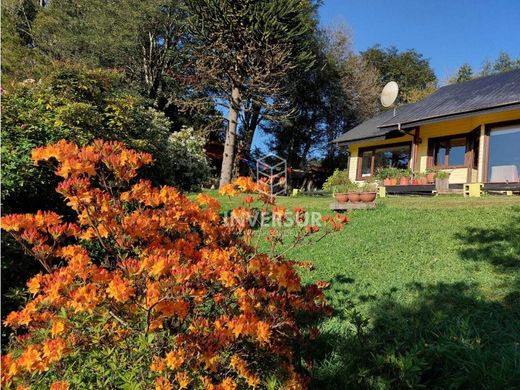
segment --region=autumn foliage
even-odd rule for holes
[[[136,388],[222,389],[265,388],[270,380],[283,387],[294,389],[306,387],[311,360],[305,355],[305,344],[318,333],[310,323],[329,311],[322,290],[325,284],[303,285],[296,268],[308,264],[290,261],[275,251],[268,255],[258,250],[257,235],[248,221],[255,201],[262,204],[263,212],[270,208],[273,218],[284,219],[285,209],[273,205],[273,198],[245,196],[242,207],[233,211],[231,217],[223,217],[218,200],[200,193],[194,202],[172,187],[154,188],[149,181],[137,179],[138,168],[152,163],[151,155],[126,149],[122,143],[98,141],[81,148],[66,141],[33,150],[33,162],[46,161],[54,165],[56,174],[63,178],[57,189],[77,217],[68,220],[53,212],[9,215],[2,217],[2,227],[41,263],[46,272],[35,276],[26,283],[31,297],[21,310],[8,315],[4,324],[15,329],[8,353],[2,356],[2,388],[29,387],[59,389],[100,386],[101,369],[77,378],[82,366],[92,365],[92,359],[104,366],[117,359],[122,373],[138,366],[137,373],[129,379],[113,370],[104,384],[108,388],[121,387],[130,380]],[[222,190],[229,195],[254,191],[256,186],[250,179],[240,178]],[[339,230],[347,222],[345,217],[327,216],[321,231]],[[318,226],[302,226],[295,235],[296,243],[320,231]],[[264,236],[272,248],[283,241],[274,228]]]

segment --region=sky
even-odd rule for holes
[[[507,52],[514,58],[520,57],[520,0],[332,0],[325,0],[319,11],[320,21],[323,26],[346,23],[352,34],[354,49],[359,52],[379,43],[384,47],[394,45],[400,50],[415,49],[428,58],[441,84],[465,62],[469,63],[474,70],[478,70],[485,59],[494,60],[502,49]]]

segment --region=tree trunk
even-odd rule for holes
[[[247,115],[244,132],[243,144],[245,152],[249,155],[250,153],[253,140],[256,129],[261,120],[260,114],[261,106],[257,104],[253,103],[250,108],[251,112]]]
[[[240,108],[240,96],[239,89],[235,86],[232,90],[232,96],[228,116],[228,126],[224,148],[222,165],[220,179],[219,188],[226,184],[230,183],[232,177],[233,165],[235,154],[236,133],[237,125],[238,112]]]

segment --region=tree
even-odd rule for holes
[[[414,49],[403,51],[400,52],[396,47],[391,47],[384,49],[377,45],[361,53],[362,57],[371,65],[377,69],[380,75],[381,87],[389,81],[396,81],[400,89],[400,103],[412,103],[425,96],[423,92],[428,92],[433,91],[436,87],[437,79],[434,72],[430,66],[429,61]]]
[[[53,60],[75,62],[91,67],[116,68],[123,71],[128,80],[149,103],[154,108],[164,112],[172,122],[173,129],[178,130],[184,125],[200,127],[208,127],[212,124],[213,106],[206,101],[204,105],[190,106],[190,110],[185,109],[185,102],[199,96],[190,89],[190,75],[183,72],[189,59],[186,43],[188,39],[185,28],[186,12],[180,0],[145,0],[136,2],[129,0],[114,1],[94,0],[53,0],[42,6],[31,0],[24,0],[23,4],[14,0],[7,0],[17,5],[6,8],[16,21],[18,36],[23,37],[22,47],[34,57],[42,57],[49,61]]]
[[[257,205],[281,222],[288,218],[285,209],[273,205],[270,196],[244,197],[244,206],[234,209],[229,219],[223,217],[218,200],[201,193],[193,201],[170,186],[154,187],[149,180],[136,180],[138,169],[151,163],[153,156],[125,148],[122,143],[97,140],[84,147],[62,140],[55,144],[32,150],[34,163],[45,161],[53,164],[56,174],[62,179],[56,190],[62,195],[75,218],[66,219],[52,211],[2,216],[2,229],[33,255],[46,271],[26,282],[31,297],[23,308],[7,315],[4,324],[18,330],[20,337],[11,338],[8,352],[2,356],[2,387],[63,389],[84,387],[101,388],[212,389],[240,389],[277,387],[305,388],[309,378],[307,369],[312,359],[307,346],[319,333],[315,321],[331,312],[322,290],[328,283],[303,284],[297,270],[298,266],[310,268],[309,262],[294,262],[277,253],[277,244],[287,239],[281,231],[270,228],[266,238],[272,254],[263,253],[253,246],[253,227],[250,222]],[[306,217],[303,208],[295,211],[296,227],[289,229],[295,244],[342,229],[349,219],[344,215],[324,216],[322,228],[304,224]],[[222,193],[233,195],[256,189],[256,184],[246,177],[222,187]]]
[[[378,72],[362,58],[353,52],[350,35],[347,28],[343,26],[334,27],[317,31],[314,38],[315,62],[309,71],[295,74],[290,84],[294,86],[285,97],[295,109],[295,114],[284,121],[264,124],[264,129],[271,137],[270,148],[288,160],[290,166],[304,170],[311,157],[319,157],[325,167],[332,169],[340,163],[341,153],[330,143],[333,139],[377,112],[377,99],[380,92]]]
[[[272,112],[281,111],[285,104],[274,97],[281,95],[287,88],[286,77],[297,69],[304,69],[312,64],[313,56],[308,47],[307,39],[313,32],[316,24],[314,6],[310,1],[290,0],[280,0],[258,1],[248,0],[239,2],[228,0],[192,0],[188,2],[190,15],[189,24],[193,38],[192,53],[194,57],[195,71],[199,79],[207,80],[215,92],[215,96],[218,101],[223,102],[228,113],[228,120],[220,182],[221,186],[227,184],[231,179],[236,150],[237,125],[240,116],[244,111],[244,102],[249,102],[248,115],[262,107]],[[283,105],[277,107],[270,103],[275,100]]]
[[[471,67],[468,63],[464,63],[458,70],[455,76],[454,76],[448,80],[449,85],[450,84],[467,81],[471,80],[474,76],[473,75],[473,71]]]
[[[493,61],[486,60],[483,64],[480,72],[480,76],[487,76],[491,75],[505,72],[520,68],[520,58],[514,60],[507,52],[501,51],[496,59]]]

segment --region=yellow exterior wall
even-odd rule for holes
[[[485,133],[485,125],[505,121],[520,119],[520,109],[505,112],[477,115],[471,117],[424,125],[420,127],[420,137],[423,141],[419,146],[418,154],[419,164],[419,171],[423,172],[427,169],[428,157],[428,140],[431,138],[468,133],[480,126],[480,144],[478,160],[478,170],[472,170],[472,181],[483,181],[484,169],[483,144]],[[349,162],[349,175],[352,180],[356,180],[357,167],[358,163],[358,152],[359,148],[374,146],[379,146],[403,142],[409,142],[413,140],[413,136],[407,134],[402,137],[389,140],[358,143],[349,145],[351,156]],[[467,168],[448,170],[446,171],[451,171],[450,179],[450,183],[467,183]],[[413,160],[410,165],[413,166]]]

